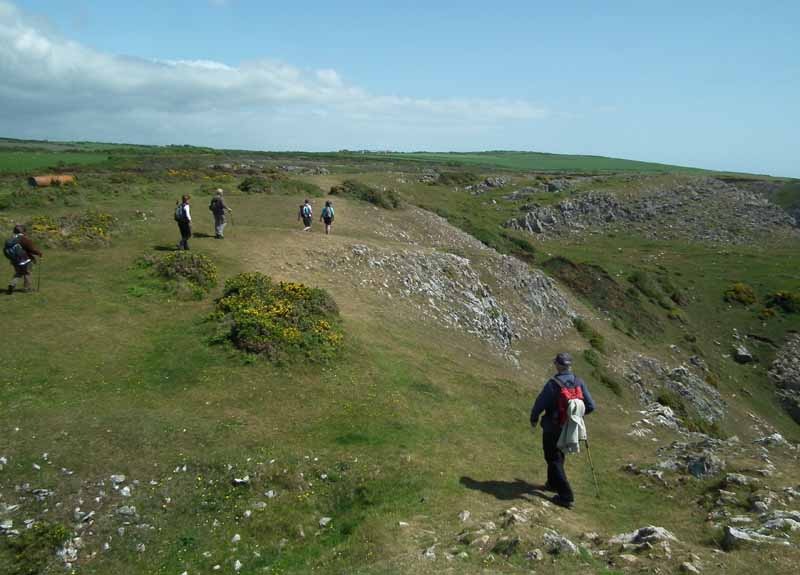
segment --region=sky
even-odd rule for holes
[[[0,136],[60,140],[88,140],[150,144],[188,144],[241,149],[326,151],[342,149],[460,151],[504,149],[611,156],[715,169],[800,177],[800,33],[800,1],[564,0],[369,1],[143,0],[132,2],[69,0],[0,0]]]

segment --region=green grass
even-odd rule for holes
[[[56,496],[42,502],[26,501],[23,515],[35,517],[45,526],[74,526],[74,508],[98,511],[82,554],[81,573],[164,573],[232,571],[235,558],[243,561],[242,573],[350,573],[523,572],[533,567],[518,554],[490,562],[475,552],[466,561],[447,564],[441,556],[464,528],[456,515],[467,508],[478,521],[500,521],[499,514],[512,505],[538,505],[538,499],[503,499],[521,479],[535,484],[545,479],[539,435],[528,430],[529,407],[549,374],[551,357],[562,347],[574,352],[576,372],[586,380],[600,409],[588,419],[601,491],[598,499],[583,454],[568,458],[568,470],[579,502],[574,512],[547,511],[530,530],[550,524],[573,538],[592,529],[606,537],[652,523],[678,532],[683,550],[710,555],[704,509],[677,502],[697,500],[709,487],[694,480],[667,490],[620,471],[625,462],[653,462],[655,445],[626,437],[639,405],[616,369],[627,353],[642,352],[663,358],[670,343],[683,349],[676,363],[695,353],[705,358],[732,413],[724,429],[750,437],[748,410],[767,418],[792,440],[797,427],[777,408],[764,374],[774,352],[767,345],[755,350],[763,362],[745,370],[724,357],[733,327],[779,341],[788,330],[800,328],[798,314],[779,314],[763,323],[756,310],[727,304],[722,295],[732,283],[746,280],[762,301],[777,291],[797,292],[800,283],[796,244],[731,249],[623,236],[543,241],[500,227],[520,206],[500,201],[505,189],[476,196],[444,186],[397,182],[396,164],[341,156],[270,154],[268,162],[341,160],[326,179],[304,179],[328,187],[350,177],[370,185],[396,187],[405,201],[434,210],[490,245],[537,265],[561,257],[577,267],[575,304],[587,325],[557,342],[520,341],[519,369],[468,335],[423,321],[412,309],[367,289],[354,289],[333,272],[330,256],[359,242],[400,251],[410,245],[383,235],[387,230],[414,228],[410,209],[382,210],[351,198],[339,198],[333,236],[300,233],[296,219],[299,189],[286,195],[242,194],[235,187],[244,176],[208,172],[207,165],[235,153],[175,148],[124,152],[100,173],[84,172],[68,201],[56,195],[12,200],[22,184],[15,175],[0,175],[3,223],[76,213],[75,204],[113,215],[121,225],[108,244],[87,249],[47,248],[41,271],[42,292],[3,299],[4,326],[11,342],[0,351],[0,416],[3,426],[0,455],[10,458],[0,476],[4,504],[16,501],[19,484],[56,490]],[[338,359],[327,364],[275,364],[217,343],[211,314],[225,280],[246,270],[326,289],[339,306],[345,339]],[[144,254],[164,255],[179,239],[171,216],[176,195],[193,194],[196,233],[213,235],[210,213],[204,211],[212,189],[224,186],[235,219],[222,242],[198,235],[191,248],[214,263],[221,281],[204,300],[183,300],[135,262]],[[52,553],[53,532],[32,533],[21,545],[33,559],[17,559],[15,549],[0,547],[0,571],[12,573],[34,563],[42,573],[64,571]],[[605,561],[586,557],[547,559],[532,566],[541,573],[605,572]],[[140,481],[126,500],[109,486],[112,472]],[[136,505],[138,516],[120,537],[121,518],[113,511],[122,504]],[[722,558],[733,572],[745,572],[755,555],[746,552]],[[670,321],[661,298],[683,298],[683,322]],[[428,564],[419,559],[421,551],[437,541],[438,561]],[[777,572],[793,572],[779,557],[774,563]],[[250,483],[234,487],[232,479],[248,474]],[[482,252],[467,250],[462,255],[479,262]],[[329,528],[318,527],[322,516],[334,518]],[[780,461],[789,477],[797,468]]]
[[[489,169],[496,168],[531,171],[556,171],[597,173],[602,172],[640,172],[653,173],[676,172],[703,172],[699,169],[654,163],[597,156],[554,154],[531,152],[498,151],[494,152],[459,153],[429,152],[366,154],[367,159],[382,158],[397,160],[436,163],[436,164],[474,166]]]
[[[106,153],[86,152],[67,152],[57,153],[37,151],[0,151],[0,172],[23,173],[32,176],[34,171],[48,170],[58,168],[67,168],[75,166],[84,166],[102,164],[108,162],[109,157]]]

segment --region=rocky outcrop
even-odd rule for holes
[[[667,390],[671,396],[679,399],[682,407],[686,407],[708,422],[718,421],[724,416],[726,407],[723,399],[718,390],[707,383],[704,378],[685,365],[669,367],[657,359],[636,353],[625,365],[624,374],[626,380],[638,393],[641,402],[646,405],[652,405],[665,397],[662,391]],[[671,410],[668,419],[675,415]]]
[[[770,369],[769,374],[770,379],[776,387],[776,393],[785,409],[796,422],[800,424],[800,334],[794,333],[789,335],[784,345],[779,351]]]
[[[705,178],[674,187],[645,190],[633,198],[607,192],[590,191],[563,201],[553,206],[541,206],[534,204],[525,207],[527,213],[504,223],[506,227],[527,231],[537,235],[555,236],[586,232],[600,232],[611,229],[623,229],[637,232],[654,239],[685,239],[736,244],[750,243],[773,232],[796,233],[794,218],[759,194],[712,178]]]

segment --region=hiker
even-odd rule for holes
[[[325,226],[325,233],[327,236],[330,232],[332,223],[334,219],[334,211],[331,200],[326,200],[325,205],[321,211],[321,215],[320,220],[324,222]]]
[[[215,229],[215,239],[224,239],[224,228],[226,224],[225,212],[231,213],[232,211],[225,203],[223,197],[223,190],[219,187],[216,191],[216,195],[212,199],[209,206],[209,210],[213,213]]]
[[[551,501],[555,504],[567,508],[573,508],[574,496],[566,475],[564,467],[567,448],[566,443],[573,442],[573,448],[568,451],[577,451],[577,438],[562,438],[562,435],[573,435],[575,426],[583,429],[585,439],[585,428],[582,421],[582,416],[595,410],[595,404],[585,383],[571,372],[572,358],[569,353],[561,352],[555,357],[554,362],[557,373],[545,383],[533,406],[530,417],[530,422],[534,430],[543,412],[541,421],[544,456],[547,463],[547,481],[543,489],[557,492]]]
[[[189,250],[188,240],[192,237],[190,206],[190,195],[183,195],[180,201],[176,203],[175,216],[174,216],[179,228],[181,236],[181,239],[178,244],[177,249]]]
[[[13,236],[5,242],[4,253],[14,268],[14,275],[9,284],[6,292],[11,296],[20,277],[23,279],[24,291],[29,292],[33,291],[30,278],[32,265],[36,262],[35,256],[43,257],[42,253],[26,235],[26,227],[21,224],[15,224],[13,231]]]
[[[305,199],[303,204],[300,207],[298,214],[298,220],[302,219],[304,226],[303,231],[310,231],[312,224],[312,207],[308,199]]]

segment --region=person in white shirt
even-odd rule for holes
[[[183,195],[179,204],[176,210],[176,221],[177,221],[181,236],[181,240],[178,244],[178,249],[189,250],[188,240],[191,238],[192,234],[191,225],[190,200],[190,195]]]

